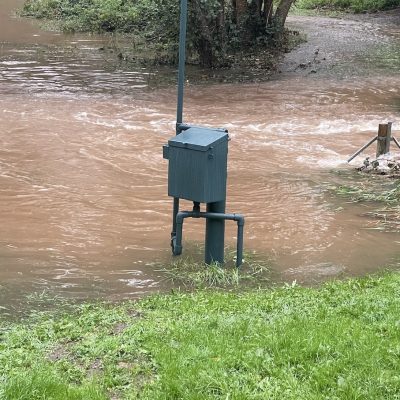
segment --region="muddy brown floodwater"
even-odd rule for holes
[[[15,18],[12,12],[21,1],[3,0],[0,15],[0,288],[1,309],[12,310],[19,298],[43,289],[72,298],[126,298],[165,288],[156,264],[170,261],[169,235],[171,222],[171,199],[167,197],[167,162],[162,159],[162,146],[174,133],[175,111],[175,87],[149,88],[149,81],[156,71],[129,70],[112,63],[98,50],[109,39],[95,36],[69,36],[43,32],[33,22]],[[228,128],[230,133],[228,211],[246,215],[245,248],[263,257],[273,257],[275,270],[285,280],[313,281],[343,274],[360,274],[376,270],[396,259],[399,251],[399,235],[365,230],[365,206],[349,204],[325,192],[325,184],[334,182],[337,176],[332,170],[348,170],[345,159],[372,136],[380,122],[393,121],[396,130],[399,111],[399,35],[398,12],[391,12],[378,21],[372,17],[359,20],[293,16],[288,23],[309,35],[309,41],[287,56],[275,78],[268,82],[256,84],[215,84],[187,87],[184,119],[191,123]],[[201,244],[204,230],[202,220],[185,223],[185,238]],[[233,246],[235,242],[235,226],[228,223],[227,242]]]

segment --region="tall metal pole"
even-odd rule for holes
[[[178,132],[179,126],[183,121],[183,105],[184,89],[185,71],[186,49],[186,42],[187,20],[187,0],[181,0],[180,13],[180,24],[179,47],[179,55],[178,78],[178,91],[177,112],[177,134]]]
[[[186,42],[187,20],[187,0],[181,0],[180,5],[180,23],[179,46],[179,54],[178,77],[178,90],[177,107],[176,130],[176,134],[179,134],[179,126],[183,121],[183,105],[184,89],[185,71],[186,49]],[[173,225],[171,234],[172,240],[176,235],[176,217],[179,211],[179,198],[174,198],[173,203]]]

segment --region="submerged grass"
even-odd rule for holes
[[[264,285],[270,281],[270,266],[271,262],[261,262],[257,260],[255,256],[247,253],[244,256],[243,263],[238,269],[236,266],[235,252],[228,251],[227,262],[222,266],[217,263],[208,265],[203,262],[197,262],[191,257],[181,257],[159,270],[164,276],[166,280],[173,282],[175,285],[192,288],[235,288],[247,286]]]
[[[386,207],[374,210],[374,211],[366,213],[366,216],[372,217],[374,219],[374,223],[372,225],[369,229],[379,230],[387,232],[396,232],[394,233],[400,232],[400,205],[395,207]]]
[[[335,185],[330,184],[326,186],[327,190],[351,203],[368,203],[377,207],[375,209],[364,214],[364,215],[373,220],[368,225],[368,229],[372,229],[389,232],[400,232],[400,181],[386,176],[372,175],[358,172],[355,177],[353,171],[352,174],[343,174],[340,176],[342,183]]]
[[[85,305],[76,308],[75,312],[57,316],[46,312],[22,323],[0,324],[0,399],[26,400],[45,399],[261,399],[311,399],[400,399],[400,274],[394,272],[379,276],[328,283],[319,288],[305,288],[293,285],[271,290],[254,290],[243,293],[204,291],[153,296],[136,303]]]
[[[383,190],[382,186],[378,188],[377,186],[368,181],[363,183],[358,186],[348,186],[344,185],[336,187],[334,189],[338,195],[347,197],[350,201],[355,202],[367,201],[372,202],[379,202],[389,204],[395,204],[399,203],[400,199],[400,186],[397,181],[392,183],[395,184],[390,187]]]

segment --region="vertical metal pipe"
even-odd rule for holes
[[[179,198],[173,198],[173,222],[171,235],[171,239],[174,239],[176,235],[176,217],[179,211]]]
[[[244,226],[244,222],[245,221],[242,220],[238,221],[237,245],[237,255],[236,266],[239,268],[243,261],[243,246]]]
[[[185,70],[186,48],[186,42],[187,20],[187,0],[181,0],[180,13],[180,24],[179,47],[179,54],[178,77],[178,90],[177,113],[177,125],[183,123],[183,102],[184,90]]]
[[[206,222],[205,253],[205,261],[207,265],[213,262],[217,262],[222,264],[224,261],[224,247],[225,225],[225,219],[219,219],[207,218]],[[207,212],[218,213],[225,213],[226,202],[224,200],[219,202],[209,203],[207,205]]]
[[[182,243],[183,227],[183,223],[184,219],[180,217],[179,221],[176,222],[176,237],[172,240],[176,240],[175,241],[173,248],[173,254],[176,255],[181,255],[182,251]]]
[[[176,134],[180,133],[178,127],[183,121],[183,102],[184,90],[185,70],[186,48],[187,15],[187,0],[181,0],[180,7],[180,22],[179,45],[179,54],[178,77],[178,87],[177,110],[176,130]],[[174,198],[173,203],[173,223],[171,235],[172,240],[176,235],[176,217],[179,210],[179,198]]]

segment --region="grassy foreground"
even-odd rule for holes
[[[14,324],[2,323],[0,341],[0,399],[28,399],[86,399],[281,399],[400,399],[400,274],[392,273],[380,276],[329,283],[319,288],[304,288],[294,285],[272,290],[259,290],[242,293],[205,291],[190,294],[176,293],[154,296],[136,303],[130,302],[117,305],[83,305],[73,313],[64,315],[38,314],[28,321]]]

